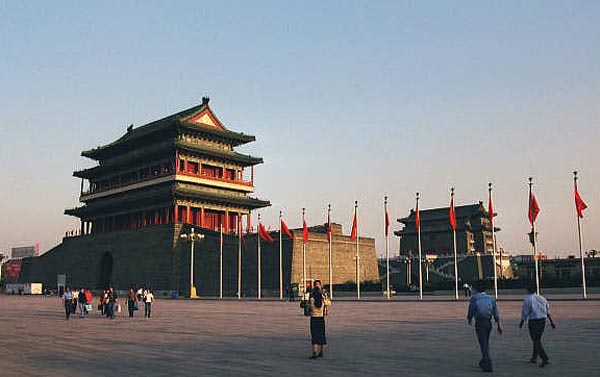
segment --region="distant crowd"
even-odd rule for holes
[[[93,295],[90,289],[87,288],[73,289],[66,287],[62,297],[64,304],[65,314],[67,321],[73,315],[79,314],[79,318],[83,318],[93,312]],[[141,287],[137,289],[133,286],[131,286],[124,303],[127,307],[129,317],[134,317],[134,313],[139,310],[139,303],[143,303],[144,307],[144,318],[150,318],[152,311],[152,304],[155,299],[152,289]],[[123,309],[119,302],[117,294],[112,286],[104,290],[98,298],[97,310],[103,316],[110,319],[115,319],[115,313],[121,313]]]

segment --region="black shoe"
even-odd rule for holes
[[[323,351],[320,351],[318,355],[318,357],[323,358],[324,356]]]
[[[317,359],[318,356],[315,354],[314,354],[308,358],[312,360]]]
[[[542,360],[542,363],[538,366],[541,368],[543,368],[549,364],[549,361],[547,360]]]
[[[537,362],[537,360],[533,358],[532,357],[529,361],[529,363],[536,364]]]

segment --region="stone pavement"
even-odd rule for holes
[[[300,315],[298,303],[220,300],[158,300],[154,307],[154,317],[148,321],[138,314],[132,319],[121,316],[111,321],[95,313],[84,319],[65,320],[60,300],[55,297],[0,296],[0,376],[268,376],[272,375],[297,376],[317,375],[348,376],[481,376],[477,364],[479,353],[473,330],[465,322],[466,302],[412,301],[334,302],[328,320],[328,339],[330,346],[324,359],[309,361],[308,319]],[[545,344],[552,363],[543,370],[527,363],[532,346],[526,330],[518,330],[520,302],[508,301],[499,303],[506,333],[492,336],[492,352],[496,376],[600,376],[600,301],[555,301],[553,306],[558,328],[546,331]]]

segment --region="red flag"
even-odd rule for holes
[[[452,230],[456,230],[457,226],[457,222],[456,217],[453,199],[452,197],[451,200],[449,214],[449,221],[452,228]]]
[[[356,240],[357,238],[357,226],[358,228],[357,220],[357,216],[356,209],[354,213],[352,228],[351,233],[351,238],[352,240]]]
[[[389,215],[387,210],[386,208],[385,217],[385,236],[387,237],[389,234],[389,230],[390,222]]]
[[[416,230],[419,231],[420,225],[420,215],[418,203],[417,201],[416,209],[415,222]]]
[[[263,223],[259,223],[259,227],[258,234],[261,239],[268,242],[272,242],[274,241],[273,239],[265,228],[262,224]]]
[[[330,218],[330,215],[328,211],[327,229],[327,239],[329,243],[331,240],[332,230],[332,226]]]
[[[533,225],[540,211],[540,208],[536,200],[535,196],[532,191],[530,194],[529,201],[529,208],[528,217],[531,224],[532,225]]]
[[[284,232],[289,238],[293,238],[293,234],[292,233],[284,221],[282,217],[281,219],[281,228],[282,232]]]
[[[489,197],[488,208],[488,214],[491,226],[493,227],[494,221],[494,212],[492,200],[491,193]]]
[[[309,234],[307,225],[304,219],[303,222],[303,243],[306,244],[308,243],[308,238]]]
[[[579,218],[583,218],[583,212],[587,207],[586,203],[583,200],[579,194],[576,182],[575,185],[574,191],[576,208]]]

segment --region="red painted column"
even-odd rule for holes
[[[186,221],[187,223],[191,223],[191,208],[188,204],[186,212]]]
[[[177,204],[175,204],[174,207],[174,214],[173,212],[174,223],[177,223],[179,220],[178,216],[179,210],[178,210],[179,208]]]
[[[205,210],[204,207],[201,207],[200,214],[200,227],[204,227],[205,214]]]
[[[225,212],[225,220],[224,229],[226,233],[228,233],[230,229],[229,212],[227,209]]]

